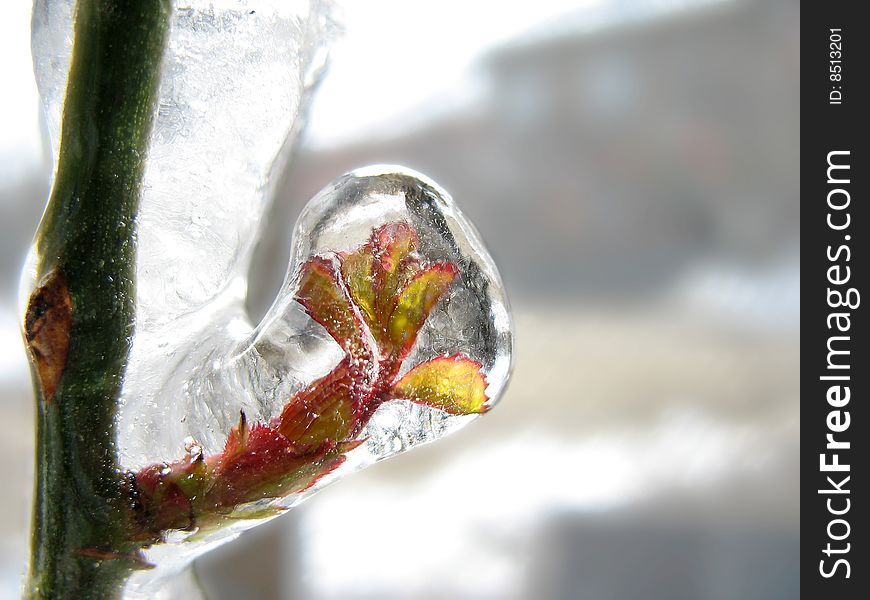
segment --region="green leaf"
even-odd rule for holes
[[[408,284],[399,294],[387,327],[390,340],[400,357],[405,356],[410,350],[419,332],[432,310],[451,285],[457,274],[457,268],[450,263],[438,263],[418,272]]]
[[[455,355],[450,357],[438,357],[420,364],[411,370],[394,385],[391,391],[391,397],[405,399],[457,415],[462,415],[485,412],[488,398],[485,392],[487,384],[479,363],[461,355]]]

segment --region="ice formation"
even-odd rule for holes
[[[160,502],[155,485],[204,456],[216,465],[228,455],[228,438],[240,439],[269,425],[285,433],[298,454],[320,426],[308,403],[308,438],[279,422],[289,403],[298,401],[346,360],[357,361],[356,378],[389,371],[389,382],[372,386],[366,398],[380,397],[349,440],[323,434],[316,441],[333,444],[328,450],[336,459],[300,485],[268,490],[257,502],[244,495],[233,517],[205,531],[193,520],[181,528],[169,515],[157,540],[145,543],[145,559],[159,568],[135,574],[128,588],[133,593],[186,564],[199,554],[299,501],[339,476],[422,443],[430,442],[474,419],[497,402],[510,376],[512,332],[508,306],[497,270],[475,230],[445,191],[416,172],[390,166],[368,167],[340,177],[311,200],[294,229],[292,255],[283,288],[260,324],[252,324],[244,311],[249,262],[272,192],[270,185],[282,167],[335,26],[325,2],[254,1],[177,1],[160,87],[138,218],[136,329],[117,418],[119,463],[144,485],[151,485],[155,506]],[[33,20],[34,65],[56,159],[71,42],[72,0],[36,0]],[[405,349],[367,311],[366,294],[341,265],[365,255],[378,261],[412,237],[411,245],[401,251],[408,277],[397,285],[394,281],[384,323],[396,312],[403,286],[418,285],[411,308],[429,303]],[[347,297],[364,351],[348,350],[322,295],[306,302],[306,285],[314,264],[333,274],[322,284]],[[485,383],[485,404],[450,409],[449,398],[458,375]],[[442,364],[422,379],[412,373],[419,364]],[[402,356],[391,372],[382,367],[390,352]],[[429,286],[420,273],[447,273]],[[415,399],[408,389],[425,387],[430,396]],[[367,270],[359,281],[378,278]],[[456,370],[442,361],[461,361]]]

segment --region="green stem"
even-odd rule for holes
[[[118,400],[133,333],[135,300],[135,226],[145,157],[154,115],[161,63],[172,10],[171,0],[79,0],[75,18],[75,37],[65,102],[57,173],[50,199],[36,238],[38,288],[31,298],[26,328],[34,363],[37,397],[37,468],[29,580],[25,592],[30,598],[111,598],[119,596],[126,578],[134,567],[137,548],[124,541],[125,514],[124,483],[117,461],[114,424]],[[55,380],[43,370],[41,358],[62,355]],[[56,296],[67,297],[68,325],[58,318]]]

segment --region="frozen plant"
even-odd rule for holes
[[[511,367],[511,323],[499,276],[478,235],[447,194],[423,176],[398,167],[367,167],[337,178],[310,202],[297,223],[286,280],[271,309],[258,325],[251,323],[244,309],[249,264],[272,190],[334,27],[325,2],[177,0],[35,0],[33,24],[34,64],[56,162],[51,194],[25,272],[22,290],[23,327],[37,391],[37,465],[31,564],[25,593],[33,598],[154,597],[162,583],[202,553],[283,512],[342,475],[460,428],[493,406],[505,388]]]
[[[298,273],[296,300],[329,334],[346,354],[328,374],[319,378],[294,395],[279,414],[267,423],[249,423],[243,410],[229,434],[222,453],[206,456],[195,442],[185,458],[175,462],[149,465],[129,477],[130,510],[128,528],[130,538],[148,545],[158,542],[166,529],[206,531],[232,519],[261,517],[262,510],[247,514],[236,510],[245,504],[304,491],[344,462],[346,453],[363,443],[362,432],[377,408],[385,402],[404,399],[456,415],[467,415],[486,411],[486,383],[481,364],[461,354],[436,357],[411,367],[402,377],[400,371],[426,319],[456,279],[459,270],[452,262],[426,264],[416,252],[418,244],[417,232],[405,222],[387,224],[375,230],[367,243],[352,252],[310,258]]]

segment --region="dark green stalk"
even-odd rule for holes
[[[161,63],[172,10],[171,0],[79,0],[75,20],[75,37],[63,116],[58,168],[52,193],[36,238],[38,286],[31,297],[25,327],[33,362],[37,394],[37,431],[36,480],[30,573],[25,592],[31,598],[110,598],[119,596],[125,579],[136,565],[137,548],[124,540],[126,505],[123,476],[117,462],[115,422],[117,404],[134,329],[136,220],[145,157],[154,115]]]

